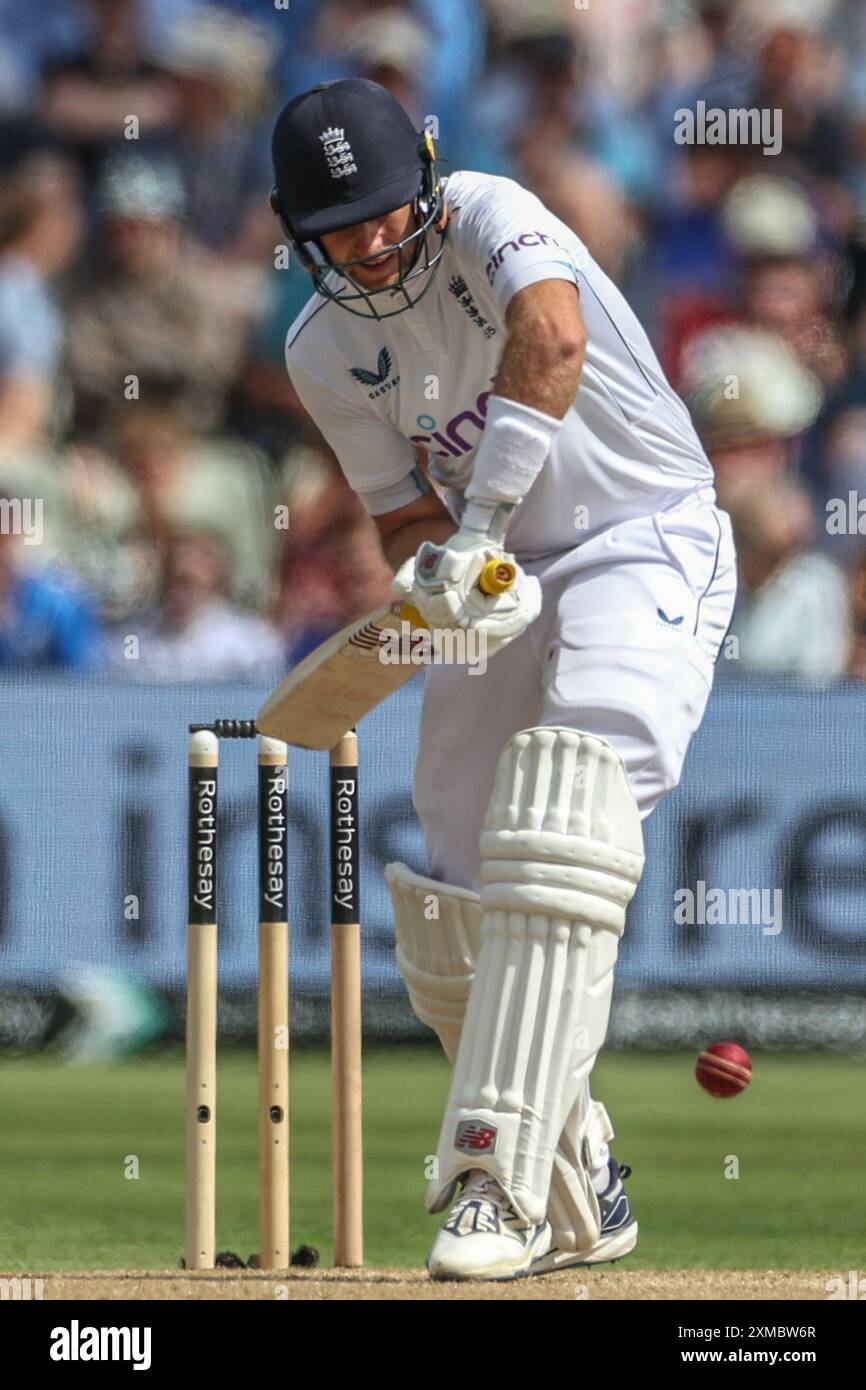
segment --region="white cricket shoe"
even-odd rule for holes
[[[633,1215],[623,1183],[631,1176],[632,1169],[629,1165],[621,1164],[611,1155],[608,1162],[609,1182],[607,1189],[599,1198],[601,1221],[599,1239],[589,1250],[582,1253],[562,1250],[556,1245],[538,1258],[531,1269],[530,1274],[544,1274],[570,1267],[586,1266],[617,1261],[635,1249],[638,1237],[638,1224]]]
[[[533,1263],[551,1249],[553,1242],[552,1230],[547,1220],[539,1225],[527,1225],[514,1209],[509,1198],[495,1179],[483,1170],[471,1170],[445,1224],[435,1240],[427,1264],[431,1277],[443,1280],[506,1280],[529,1275]]]

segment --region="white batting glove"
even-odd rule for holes
[[[471,628],[487,635],[489,652],[497,650],[524,632],[541,612],[541,589],[537,578],[527,575],[504,550],[476,532],[459,531],[442,546],[424,542],[415,557],[410,557],[397,571],[392,586],[392,593],[414,605],[431,628]],[[514,582],[506,592],[494,596],[483,592],[477,584],[489,561],[507,561],[516,572]]]

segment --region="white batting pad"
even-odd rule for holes
[[[387,864],[384,875],[392,898],[396,936],[396,957],[415,1015],[436,1032],[448,1060],[454,1066],[481,940],[481,910],[479,894],[418,875],[402,862]],[[590,1098],[583,1087],[565,1122],[555,1155],[547,1215],[560,1250],[586,1250],[598,1240],[600,1221],[599,1203],[587,1170],[594,1166],[599,1143],[613,1138],[613,1129],[604,1107]]]
[[[391,894],[395,920],[397,964],[406,985],[413,1010],[418,1018],[436,1032],[450,1063],[454,1064],[480,945],[481,915],[479,896],[473,892],[417,875],[404,864],[398,862],[386,865],[385,878]]]
[[[588,1251],[598,1240],[600,1232],[600,1208],[590,1177],[591,1170],[598,1165],[599,1150],[614,1137],[614,1131],[605,1107],[582,1093],[589,1088],[584,1084],[568,1115],[560,1135],[554,1159],[547,1212],[559,1249]]]
[[[548,1201],[555,1150],[566,1119],[606,1035],[618,941],[644,864],[639,815],[620,756],[604,740],[566,728],[535,728],[514,735],[500,757],[481,840],[482,943],[457,1056],[449,1102],[440,1137],[437,1174],[428,1187],[428,1208],[435,1212],[447,1204],[456,1179],[470,1168],[492,1173],[527,1222],[543,1222]]]

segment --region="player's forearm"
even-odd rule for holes
[[[430,520],[411,523],[392,534],[384,547],[386,558],[395,570],[409,557],[416,554],[421,545],[426,541],[441,545],[458,529],[452,521],[438,520]]]
[[[576,284],[565,280],[547,280],[528,286],[513,296],[506,313],[507,340],[488,405],[485,432],[465,495],[468,503],[462,519],[462,529],[501,539],[513,509],[522,502],[542,468],[578,389],[586,345],[586,333],[581,316]]]
[[[415,555],[425,540],[440,545],[456,530],[455,524],[437,491],[433,488],[401,507],[386,513],[375,515],[374,520],[385,558],[395,571],[411,556]],[[426,470],[426,455],[419,461],[422,468]]]
[[[561,420],[573,401],[578,388],[585,355],[586,337],[575,286],[569,281],[544,281],[517,293],[509,306],[506,322],[508,335],[494,386],[495,394],[533,408]]]
[[[435,544],[442,544],[458,529],[453,521],[444,519],[428,519],[412,522],[392,533],[382,545],[387,561],[395,571],[410,556],[415,555],[424,541],[429,541]]]

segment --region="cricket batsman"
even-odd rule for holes
[[[517,182],[470,172],[441,177],[432,141],[385,89],[367,80],[342,80],[321,85],[290,100],[275,123],[273,207],[316,292],[287,334],[290,379],[375,523],[395,575],[394,592],[416,607],[432,630],[476,630],[491,657],[483,673],[464,664],[434,665],[427,676],[413,799],[426,841],[429,879],[393,863],[386,871],[395,911],[397,958],[416,1014],[436,1031],[454,1071],[426,1205],[431,1213],[449,1212],[427,1261],[433,1278],[501,1280],[620,1258],[635,1247],[638,1228],[622,1183],[631,1171],[613,1158],[608,1112],[590,1093],[590,1074],[606,1036],[619,938],[644,865],[641,821],[678,781],[689,742],[702,718],[736,591],[730,519],[716,507],[711,466],[634,313],[576,236]],[[491,559],[515,562],[516,578],[503,593],[483,592],[478,580]]]

